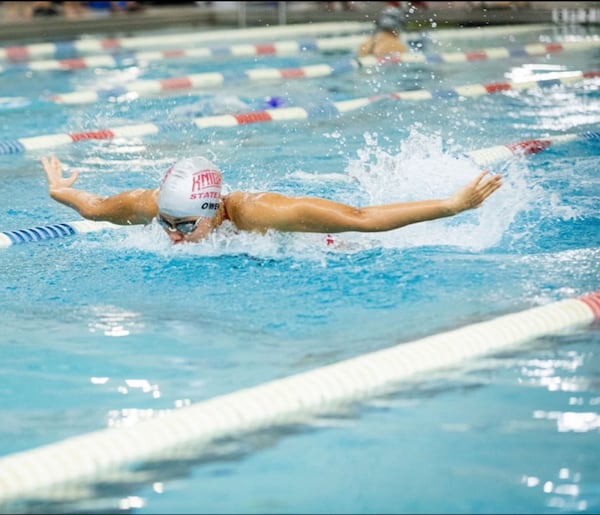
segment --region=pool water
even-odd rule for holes
[[[489,170],[504,175],[504,186],[478,210],[385,233],[335,235],[333,246],[319,234],[236,234],[229,225],[198,245],[172,246],[156,223],[0,248],[2,331],[0,455],[9,455],[108,427],[122,427],[210,398],[451,329],[600,289],[600,141],[581,139],[533,155],[495,163]],[[395,392],[292,427],[270,429],[215,444],[208,453],[143,467],[143,473],[100,485],[78,496],[3,506],[5,512],[82,513],[597,513],[600,509],[600,413],[600,332],[597,325],[532,341],[520,348],[407,382]],[[321,196],[357,205],[445,197],[473,179],[481,168],[467,155],[471,150],[570,133],[597,132],[600,122],[599,80],[464,98],[408,102],[386,99],[342,115],[223,128],[172,130],[155,136],[86,141],[0,157],[2,232],[81,219],[78,214],[49,198],[40,158],[54,152],[69,170],[80,170],[78,187],[106,196],[128,189],[155,187],[168,166],[184,156],[206,155],[221,166],[227,188]],[[563,72],[600,70],[600,50],[590,50],[471,63],[385,65],[324,78],[232,84],[217,89],[70,106],[49,102],[50,95],[148,79],[260,67],[290,68],[350,58],[353,52],[201,61],[174,59],[115,69],[88,69],[69,72],[6,71],[0,83],[0,141],[49,134],[81,132],[138,123],[178,122],[218,114],[260,111],[276,103],[313,109],[330,102],[413,89],[437,90]],[[597,27],[555,27],[512,36],[423,42],[428,52],[463,51],[597,36]]]

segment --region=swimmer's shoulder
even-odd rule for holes
[[[239,204],[247,202],[258,199],[265,195],[265,192],[252,192],[236,191],[232,191],[223,196],[223,201],[230,205]]]
[[[132,205],[131,209],[137,212],[137,214],[147,221],[151,221],[158,213],[158,208],[159,188],[153,189],[137,189],[129,191],[129,204]]]
[[[237,224],[241,222],[242,218],[256,205],[254,201],[259,200],[265,193],[256,193],[240,191],[233,191],[222,197],[225,209],[228,216],[233,222]]]
[[[131,190],[130,193],[131,197],[137,200],[141,204],[144,209],[158,209],[159,187],[154,189],[139,189]]]

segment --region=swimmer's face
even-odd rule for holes
[[[213,223],[214,219],[202,217],[193,217],[177,218],[160,212],[157,217],[157,221],[161,227],[165,230],[171,240],[174,244],[178,244],[188,242],[198,242],[204,239],[210,233],[213,228]]]

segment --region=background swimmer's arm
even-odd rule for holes
[[[373,36],[370,36],[367,40],[360,45],[358,52],[358,56],[360,57],[364,57],[372,54],[374,45],[374,40]]]
[[[47,175],[50,196],[55,200],[73,209],[85,218],[98,221],[106,221],[121,225],[142,224],[149,223],[156,215],[158,211],[158,190],[146,190],[140,189],[124,192],[110,197],[104,198],[92,193],[72,188],[78,176],[78,172],[74,172],[70,177],[64,177],[61,162],[54,156],[41,159]]]

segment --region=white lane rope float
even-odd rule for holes
[[[473,84],[431,91],[423,89],[419,90],[409,90],[335,102],[325,101],[311,108],[295,107],[282,107],[256,112],[199,117],[189,121],[153,123],[147,123],[95,130],[79,133],[62,133],[29,137],[0,141],[0,155],[13,154],[52,148],[88,140],[111,140],[117,138],[141,137],[183,130],[233,127],[250,124],[267,122],[315,119],[333,119],[347,112],[362,108],[368,105],[385,100],[419,101],[449,99],[464,97],[473,97],[504,92],[558,86],[593,79],[600,77],[600,71],[591,71],[587,72],[573,71],[556,74],[551,78],[535,80],[513,81],[485,84]]]
[[[159,79],[131,81],[129,84],[94,90],[82,90],[71,92],[54,94],[47,97],[48,101],[64,105],[90,104],[120,98],[141,98],[181,90],[195,90],[232,85],[238,85],[248,82],[318,78],[341,75],[365,68],[370,68],[381,65],[397,65],[407,63],[454,63],[477,62],[497,58],[522,57],[524,52],[528,55],[543,55],[564,51],[570,47],[560,44],[531,45],[529,49],[487,49],[464,53],[423,54],[413,53],[393,54],[385,58],[376,58],[372,56],[340,59],[330,64],[322,63],[295,68],[258,68],[242,70],[228,70],[224,72],[208,72],[178,77],[170,77]],[[578,50],[600,46],[600,38],[582,45],[579,41],[570,48]]]
[[[340,34],[362,33],[364,38],[373,31],[373,22],[320,22],[322,23],[299,24],[241,29],[221,30],[160,35],[105,39],[90,38],[54,43],[39,43],[21,46],[0,47],[0,62],[4,61],[18,63],[44,58],[53,57],[60,59],[82,56],[153,48],[178,48],[183,38],[188,46],[213,41],[242,40],[246,39],[292,37],[301,35],[310,36]],[[424,37],[437,41],[459,38],[477,38],[505,34],[513,35],[522,32],[551,29],[554,25],[543,25],[527,24],[496,27],[475,27],[455,29],[441,29],[415,34],[407,33],[407,41],[421,41]]]
[[[585,329],[600,318],[600,290],[574,298],[564,299],[380,350],[319,368],[222,395],[142,421],[132,426],[102,429],[0,458],[0,511],[12,513],[11,506],[25,506],[29,502],[60,501],[61,489],[67,493],[80,484],[83,488],[127,473],[132,465],[203,456],[213,442],[226,438],[237,438],[271,428],[302,424],[341,407],[366,401],[370,398],[399,391],[402,383],[431,372],[453,369],[487,355],[522,348],[530,341],[550,335]]]
[[[541,152],[549,148],[577,141],[600,141],[600,131],[595,132],[589,131],[580,133],[565,134],[544,138],[528,140],[502,145],[498,145],[467,152],[464,155],[473,160],[477,166],[486,167],[516,157],[533,155]],[[14,245],[26,243],[39,242],[81,234],[103,231],[109,229],[116,229],[128,227],[111,223],[86,220],[74,221],[33,227],[26,229],[9,230],[0,232],[0,248],[6,248]]]

